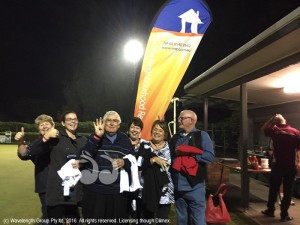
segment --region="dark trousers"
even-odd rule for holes
[[[50,221],[50,225],[59,224],[64,224],[64,222],[68,222],[69,224],[74,225],[78,224],[79,220],[77,208],[77,205],[58,205],[54,206],[47,206],[47,209],[48,217]]]
[[[114,224],[128,224],[125,219],[129,220],[128,205],[128,198],[127,193],[105,194],[85,190],[83,195],[82,204],[82,211],[84,219],[91,219],[92,224],[101,224],[105,223],[99,219],[110,219],[109,223]]]
[[[281,215],[280,213],[281,218],[285,218],[288,214],[288,210],[290,205],[291,200],[293,191],[293,187],[296,173],[296,167],[292,168],[283,168],[277,165],[272,166],[272,167],[270,179],[270,183],[268,201],[267,205],[268,209],[271,213],[275,211],[275,205],[277,198],[281,182],[283,183],[284,195],[283,199],[282,199],[280,208],[281,210]]]
[[[130,198],[130,202],[129,200],[128,205],[129,210],[130,218],[135,219],[137,219],[138,224],[139,223],[139,219],[142,218],[143,208],[142,199],[137,197],[133,197],[135,198]],[[136,202],[136,210],[133,210],[132,205],[132,201],[135,200]]]
[[[42,219],[46,219],[48,218],[47,215],[47,211],[46,198],[46,194],[45,192],[43,193],[38,193],[41,205]],[[44,222],[43,225],[45,224]]]
[[[145,209],[143,212],[143,219],[146,219],[148,221],[147,223],[144,224],[149,224],[150,219],[154,219],[155,218],[157,222],[155,223],[160,225],[171,224],[167,222],[165,223],[160,221],[167,221],[165,220],[169,219],[169,215],[171,204],[160,204],[157,212],[156,213],[149,211]],[[154,224],[154,223],[155,222],[151,223]]]

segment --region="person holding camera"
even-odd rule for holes
[[[263,214],[270,217],[275,217],[274,210],[275,212],[275,204],[279,190],[281,182],[283,183],[283,187],[284,193],[282,201],[280,207],[281,212],[280,215],[281,219],[279,220],[282,222],[293,220],[293,217],[289,216],[288,211],[290,204],[292,195],[294,179],[296,174],[297,168],[300,168],[300,132],[296,129],[287,124],[286,120],[281,114],[277,114],[267,121],[266,121],[262,127],[262,131],[264,135],[271,138],[273,142],[273,153],[276,160],[273,165],[271,171],[269,191],[267,206],[267,209],[262,211],[262,215]]]

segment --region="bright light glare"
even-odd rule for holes
[[[283,88],[284,93],[300,93],[300,63],[296,63],[296,64],[291,65],[275,72],[269,75],[274,78],[274,82],[270,83],[269,83],[271,87],[279,88]]]
[[[139,41],[135,40],[131,40],[125,45],[124,49],[124,53],[125,59],[133,63],[134,63],[138,62],[141,58],[143,54],[144,48],[143,50],[143,46]]]
[[[285,80],[283,85],[284,87],[284,92],[287,93],[300,93],[300,78],[299,73],[300,75],[300,70],[299,63],[288,75]]]
[[[283,89],[285,93],[300,93],[300,89],[299,86],[293,85],[295,86],[288,86],[283,88],[285,89]]]

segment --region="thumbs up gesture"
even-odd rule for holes
[[[24,134],[25,136],[24,127],[21,127],[21,131],[16,133],[15,138],[16,141],[18,141],[22,139],[23,141],[24,139]]]
[[[24,135],[25,137],[24,127],[21,127],[21,131],[16,133],[15,138],[16,142],[17,140],[19,144],[22,143],[24,143]]]
[[[53,127],[51,128],[45,133],[44,138],[48,139],[51,138],[57,138],[59,135],[59,131]]]

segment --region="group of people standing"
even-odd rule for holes
[[[212,142],[207,132],[196,129],[197,115],[192,110],[183,110],[178,117],[180,131],[171,138],[168,137],[168,128],[166,123],[161,120],[154,121],[151,130],[151,140],[144,140],[140,138],[144,123],[138,117],[134,117],[128,124],[128,133],[126,134],[120,131],[121,117],[116,111],[109,111],[94,122],[94,132],[87,138],[77,134],[78,119],[75,112],[70,111],[63,114],[61,122],[65,129],[61,131],[55,129],[52,117],[45,115],[39,116],[35,121],[41,136],[26,146],[24,128],[14,136],[18,143],[18,154],[21,159],[31,159],[35,165],[35,172],[36,190],[39,194],[42,205],[43,217],[51,224],[78,224],[81,218],[91,224],[127,224],[131,223],[150,224],[168,224],[171,204],[175,204],[178,224],[187,225],[190,221],[196,225],[205,225],[205,209],[206,203],[205,194],[206,164],[214,161],[214,152]],[[81,179],[77,182],[78,177],[80,172]],[[78,206],[83,210],[79,214]]]
[[[78,184],[73,187],[70,196],[64,196],[63,191],[62,180],[57,172],[63,167],[70,157],[76,158],[76,155],[81,148],[85,145],[87,139],[83,136],[78,135],[76,131],[78,124],[78,119],[76,113],[71,111],[63,113],[61,119],[61,123],[64,128],[61,132],[55,129],[55,124],[52,117],[44,114],[37,117],[35,122],[40,134],[38,138],[27,145],[25,141],[26,135],[23,127],[16,135],[15,138],[18,143],[18,156],[24,160],[31,160],[35,165],[35,181],[36,191],[39,195],[42,206],[42,213],[43,213],[41,221],[45,224],[49,223],[56,224],[63,223],[62,219],[67,218],[72,221],[78,218],[78,212],[77,207],[82,198],[82,185]]]

